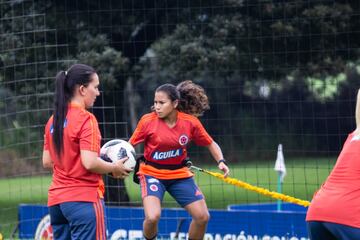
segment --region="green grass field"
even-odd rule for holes
[[[47,190],[51,180],[51,176],[33,176],[29,177],[0,179],[0,231],[5,238],[10,237],[12,231],[15,227],[17,222],[17,208],[19,204],[24,203],[46,204],[47,198]],[[287,174],[284,181],[283,188],[283,193],[304,200],[310,200],[314,192],[322,183],[326,178],[335,162],[335,158],[323,158],[319,159],[292,159],[286,160]],[[221,181],[204,173],[196,173],[195,179],[205,196],[209,208],[224,209],[230,204],[255,203],[276,201],[276,200],[230,185]],[[231,177],[241,180],[253,185],[276,191],[277,183],[277,175],[273,168],[275,163],[265,162],[249,162],[245,164],[230,165]],[[132,177],[128,177],[126,181],[127,190],[132,202],[141,203],[139,185],[132,183]],[[166,195],[164,201],[164,206],[169,207],[175,207],[177,206],[170,196]],[[208,170],[217,171],[217,168],[213,166],[200,166]]]

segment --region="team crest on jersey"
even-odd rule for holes
[[[156,160],[166,160],[166,159],[178,157],[182,155],[183,154],[183,150],[180,148],[181,149],[177,149],[164,152],[157,151],[153,153],[152,158]]]
[[[182,134],[179,138],[179,144],[183,146],[187,144],[189,140],[188,136],[184,134]]]

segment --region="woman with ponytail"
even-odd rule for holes
[[[145,239],[156,239],[161,211],[161,203],[166,190],[182,207],[186,209],[192,217],[192,221],[189,228],[188,239],[203,239],[209,218],[209,214],[204,197],[200,190],[196,185],[193,179],[193,173],[186,167],[187,151],[188,144],[193,140],[196,144],[207,148],[216,162],[219,169],[224,172],[225,178],[229,173],[229,169],[226,164],[221,150],[219,146],[210,136],[206,131],[197,117],[202,115],[205,110],[209,109],[208,99],[203,88],[189,80],[182,82],[176,86],[169,84],[165,84],[157,88],[155,92],[154,103],[152,108],[153,112],[143,116],[139,122],[129,142],[134,145],[144,142],[144,159],[137,174],[140,181],[145,217],[143,224],[143,232]]]
[[[127,158],[121,159],[115,163],[110,163],[98,158],[100,147],[101,136],[96,118],[87,109],[92,107],[96,99],[100,95],[99,88],[99,77],[92,67],[82,64],[75,64],[66,71],[59,72],[56,77],[56,86],[54,100],[54,112],[46,124],[44,137],[43,166],[53,170],[52,182],[48,192],[48,203],[54,239],[106,239],[106,228],[104,218],[104,203],[103,199],[104,185],[100,174],[112,173],[114,177],[123,178],[127,176],[131,170],[124,167],[123,163]]]

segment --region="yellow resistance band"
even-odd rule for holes
[[[225,179],[222,174],[206,170],[193,166],[189,168],[194,169],[203,172],[204,172],[219,179],[220,179],[225,182],[245,189],[276,199],[300,205],[306,207],[310,205],[310,202],[305,200],[298,199],[287,195],[272,191],[269,190],[264,188],[258,187],[252,185],[234,178],[226,177]]]

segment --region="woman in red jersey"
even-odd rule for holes
[[[356,128],[353,132],[348,135],[341,152],[333,169],[325,182],[314,196],[309,207],[306,218],[310,240],[356,240],[360,239],[360,90],[358,90],[355,114]]]
[[[92,107],[99,93],[99,77],[92,67],[81,64],[75,64],[66,71],[59,72],[56,77],[56,87],[54,99],[54,112],[46,124],[44,137],[43,166],[53,170],[52,182],[48,192],[48,203],[54,239],[106,239],[106,228],[104,218],[104,204],[103,199],[104,185],[100,174],[111,173],[116,177],[123,178],[127,176],[130,169],[126,169],[123,164],[126,158],[114,163],[109,163],[98,158],[100,147],[101,136],[95,116],[85,109]]]
[[[144,161],[140,166],[138,174],[140,181],[145,217],[143,224],[143,234],[146,239],[156,239],[161,210],[161,204],[165,191],[168,191],[171,196],[184,208],[189,212],[192,217],[192,221],[189,230],[189,239],[203,239],[209,218],[209,214],[204,197],[200,190],[196,185],[193,179],[193,174],[184,164],[187,157],[187,146],[192,140],[198,145],[206,147],[217,162],[219,169],[224,172],[224,176],[229,175],[229,170],[223,157],[222,151],[216,142],[211,138],[202,125],[197,117],[201,115],[205,110],[209,109],[208,100],[203,88],[189,80],[182,82],[176,86],[169,84],[164,84],[156,89],[153,108],[153,112],[143,116],[139,122],[129,142],[134,145],[144,142]]]

